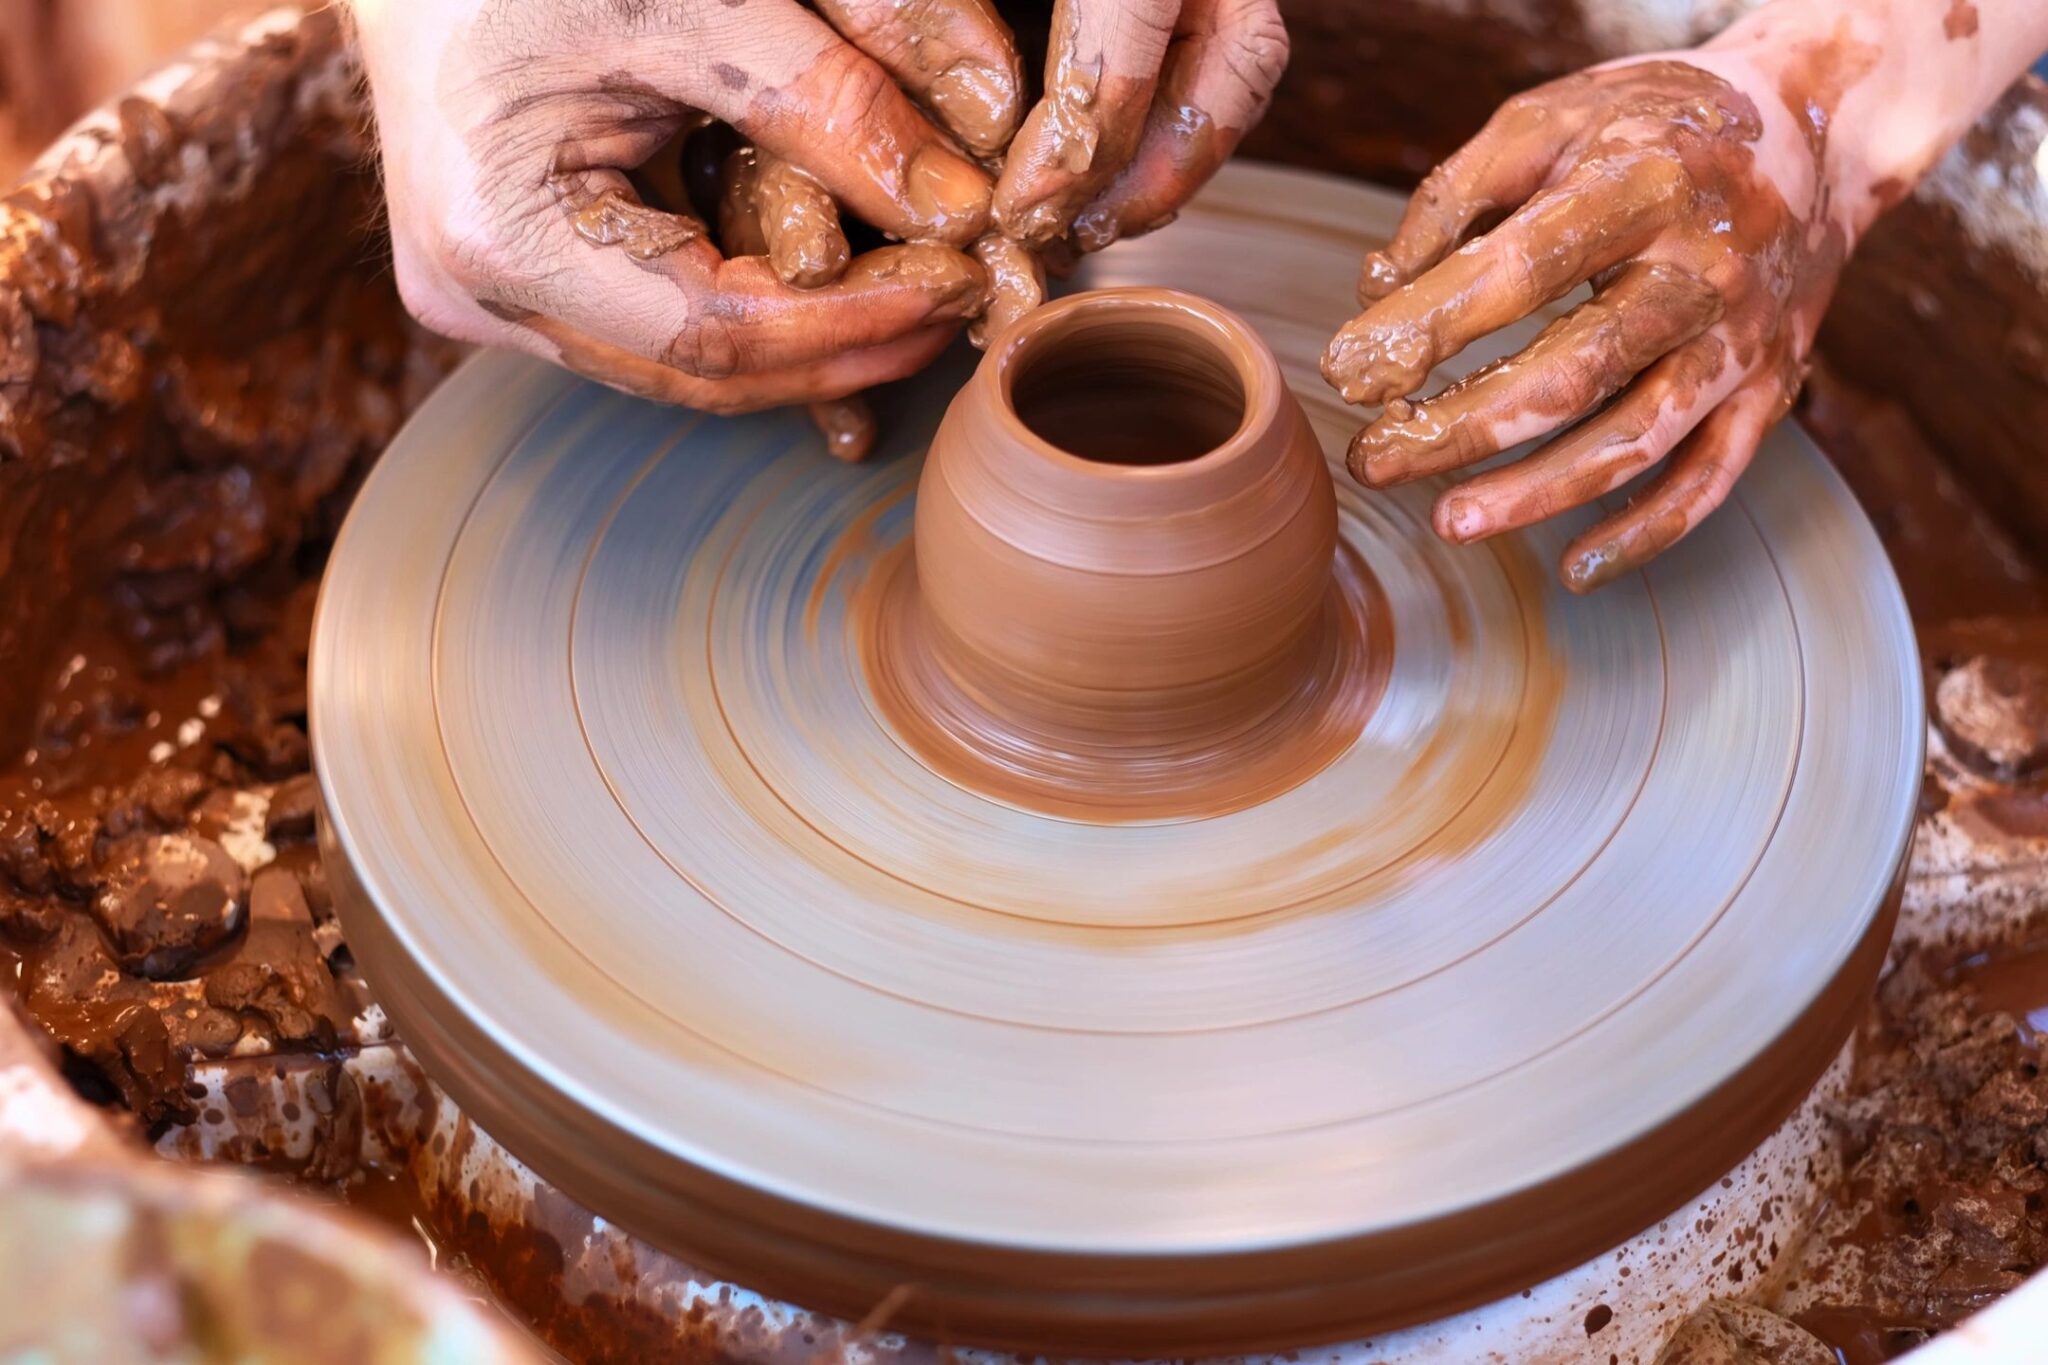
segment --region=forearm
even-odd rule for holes
[[[1706,51],[1743,54],[1778,75],[1781,95],[1797,116],[1825,138],[1825,174],[1837,201],[1835,208],[1853,237],[1907,191],[1997,98],[2048,48],[2048,5],[2038,0],[1778,0],[1751,13],[1708,44]]]

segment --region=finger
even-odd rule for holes
[[[1021,117],[1024,84],[1021,59],[1011,33],[988,0],[816,0],[819,11],[849,41],[875,60],[970,150],[981,157],[995,157],[1008,145]]]
[[[1011,238],[992,232],[977,241],[972,251],[988,272],[990,283],[988,308],[970,327],[969,338],[975,346],[983,348],[1045,300],[1046,274],[1039,255]]]
[[[634,202],[617,172],[593,172],[585,179],[604,188],[569,191],[562,206],[573,230],[542,234],[514,270],[485,262],[465,280],[478,300],[550,316],[614,346],[706,379],[800,366],[843,351],[878,346],[933,323],[964,320],[980,311],[988,276],[972,257],[937,246],[897,246],[859,256],[838,279],[816,290],[788,287],[760,255],[723,261],[701,231],[685,236],[672,219]]]
[[[1574,592],[1586,593],[1644,565],[1686,535],[1720,505],[1753,458],[1764,433],[1790,406],[1776,369],[1751,377],[1687,436],[1658,475],[1623,511],[1593,527],[1566,546],[1559,571],[1564,584]]]
[[[1565,149],[1584,128],[1593,110],[1588,80],[1581,75],[1512,97],[1497,110],[1480,132],[1427,175],[1410,198],[1396,232],[1386,246],[1365,256],[1358,288],[1361,305],[1384,298],[1422,274],[1460,244],[1479,219],[1518,206],[1539,192]]]
[[[1608,409],[1514,463],[1475,476],[1443,494],[1436,503],[1433,522],[1444,539],[1464,543],[1524,527],[1612,492],[1658,462],[1741,382],[1742,374],[1719,335],[1711,333],[1677,349],[1653,366]]]
[[[942,351],[958,331],[957,323],[929,327],[877,347],[843,353],[806,365],[776,371],[709,380],[652,362],[554,318],[538,313],[521,316],[500,308],[492,310],[506,326],[493,341],[536,355],[622,391],[655,401],[720,413],[738,413],[794,404],[831,402],[918,372]]]
[[[742,254],[766,254],[780,279],[798,288],[816,288],[841,276],[850,260],[850,251],[833,201],[817,180],[778,157],[743,147],[727,161],[726,192],[721,204],[721,239],[729,245],[743,235],[750,245]],[[738,220],[750,217],[754,231],[749,235]],[[758,252],[750,244],[758,239]]]
[[[674,50],[679,72],[670,79],[677,99],[733,124],[754,144],[815,175],[837,201],[884,232],[903,239],[966,246],[987,226],[992,185],[986,173],[966,157],[921,113],[883,67],[841,38],[820,19],[787,0],[750,0],[726,19]]]
[[[962,253],[936,246],[898,246],[857,257],[838,280],[815,289],[796,289],[781,281],[764,257],[721,259],[699,232],[667,250],[676,220],[633,202],[616,173],[588,173],[566,201],[589,200],[573,217],[576,230],[561,247],[557,267],[536,272],[528,263],[526,286],[496,285],[496,301],[560,319],[571,327],[660,364],[708,378],[797,367],[842,352],[878,345],[929,325],[962,320],[980,311],[987,279],[980,264]]]
[[[1034,246],[1066,233],[1076,214],[1105,187],[1136,151],[1144,132],[1147,114],[1180,5],[1179,0],[1058,0],[1054,10],[1044,96],[1028,115],[1012,144],[995,191],[994,218],[1005,233]]]
[[[590,247],[619,249],[632,260],[643,262],[667,257],[672,266],[690,265],[703,270],[715,269],[721,258],[708,240],[704,223],[690,213],[673,213],[644,204],[615,172],[592,172],[563,178],[557,186],[575,236]]]
[[[1383,487],[1469,465],[1586,415],[1667,352],[1701,334],[1718,320],[1722,303],[1716,290],[1693,275],[1663,263],[1637,263],[1624,268],[1617,278],[1588,301],[1548,326],[1522,352],[1484,367],[1423,402],[1390,401],[1381,416],[1355,435],[1347,459],[1352,475],[1370,487]]]
[[[841,398],[815,401],[808,405],[809,415],[824,437],[828,451],[834,458],[850,463],[863,459],[871,452],[877,436],[877,423],[871,407],[858,393]]]
[[[1562,183],[1538,195],[1491,232],[1449,256],[1420,279],[1375,304],[1345,326],[1324,353],[1321,372],[1349,403],[1374,404],[1415,392],[1433,368],[1479,338],[1517,320],[1647,246],[1687,189],[1681,167],[1656,152],[1606,155],[1582,164]]]
[[[1274,0],[1185,0],[1136,152],[1103,193],[1076,216],[1073,233],[1085,250],[1101,250],[1121,236],[1135,235],[1164,225],[1234,150],[1241,138],[1263,113],[1286,66],[1289,44]]]
[[[721,200],[721,240],[730,254],[769,255],[774,265],[769,226],[775,215],[762,209],[759,193],[763,157],[753,148],[740,148],[728,158],[724,172]],[[874,416],[866,400],[855,394],[842,398],[817,400],[808,404],[808,413],[824,438],[829,455],[847,462],[859,461],[871,451],[877,432]],[[846,245],[828,198],[826,206],[842,258],[828,279],[844,271]],[[803,279],[794,279],[778,264],[777,274],[789,284],[804,285]],[[780,166],[779,159],[767,158]]]

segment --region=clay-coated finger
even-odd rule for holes
[[[1360,304],[1371,304],[1407,284],[1459,246],[1479,219],[1519,206],[1540,191],[1562,152],[1584,127],[1592,107],[1576,90],[1585,77],[1574,77],[1508,99],[1473,138],[1425,177],[1406,205],[1401,222],[1386,247],[1365,256],[1358,287]]]
[[[1750,378],[1710,414],[1682,441],[1662,470],[1626,508],[1577,537],[1566,547],[1560,562],[1560,578],[1573,592],[1586,593],[1638,568],[1685,536],[1722,503],[1752,459],[1767,429],[1790,405],[1775,370]]]
[[[988,272],[990,283],[989,301],[985,312],[970,325],[969,338],[975,346],[985,349],[990,342],[1045,300],[1046,274],[1039,254],[1000,233],[989,233],[975,243],[974,254]]]
[[[824,437],[828,453],[837,459],[850,463],[863,459],[872,451],[878,431],[875,415],[867,400],[857,393],[839,398],[814,401],[808,405],[809,415]]]
[[[668,82],[684,101],[732,124],[757,146],[813,174],[839,203],[882,231],[905,240],[966,246],[987,227],[992,187],[986,172],[961,153],[923,114],[879,63],[845,41],[820,19],[787,0],[750,0],[715,32],[717,60],[691,56],[686,72]]]
[[[1463,467],[1549,432],[1588,413],[1667,352],[1701,334],[1719,318],[1722,300],[1709,284],[1662,262],[1630,265],[1594,297],[1544,329],[1522,352],[1484,367],[1419,404],[1393,399],[1379,418],[1360,431],[1350,444],[1348,464],[1353,476],[1369,486],[1382,487]]]
[[[719,258],[700,233],[671,242],[673,219],[636,204],[616,172],[593,172],[565,197],[566,230],[537,241],[536,252],[546,264],[525,286],[500,289],[496,302],[554,318],[597,340],[702,378],[787,369],[889,342],[927,326],[962,321],[982,310],[987,275],[979,263],[960,252],[938,246],[898,246],[867,253],[853,261],[838,280],[815,289],[797,289],[780,280],[765,257]],[[587,201],[582,209],[566,212],[580,198]]]
[[[1434,526],[1444,539],[1465,543],[1524,527],[1612,492],[1657,463],[1740,383],[1742,376],[1721,337],[1711,332],[1665,356],[1604,411],[1514,463],[1476,475],[1440,496],[1434,510]]]
[[[703,270],[715,269],[720,262],[718,252],[708,239],[704,223],[692,214],[667,212],[644,204],[616,172],[595,172],[564,178],[559,190],[570,228],[582,246],[621,251],[634,262],[666,259],[679,268],[687,265]]]
[[[721,201],[721,241],[738,254],[766,254],[780,279],[798,288],[817,288],[841,276],[850,260],[850,251],[833,200],[816,180],[777,156],[744,147],[727,160],[725,193]],[[740,253],[733,243],[744,240],[750,247]],[[752,218],[752,233],[739,220]]]
[[[1132,236],[1164,225],[1234,150],[1241,138],[1263,113],[1286,66],[1289,44],[1274,0],[1185,0],[1136,153],[1110,184],[1074,221],[1073,234],[1085,250],[1099,250],[1123,236]]]
[[[1642,250],[1662,227],[1672,205],[1687,192],[1681,169],[1658,154],[1606,156],[1583,165],[1559,185],[1538,195],[1493,231],[1453,253],[1418,280],[1372,306],[1338,332],[1322,358],[1322,375],[1349,403],[1374,404],[1415,392],[1431,369],[1475,340],[1515,321],[1595,275]]]
[[[1066,233],[1077,213],[1108,184],[1137,150],[1180,6],[1179,0],[1058,0],[1053,13],[1044,96],[1029,112],[1011,147],[994,197],[994,216],[1000,229],[1034,247]]]
[[[1008,145],[1021,117],[1024,86],[1022,63],[1011,33],[988,0],[817,0],[817,9],[849,41],[874,59],[968,149],[981,157],[995,157]]]
[[[650,400],[728,415],[790,405],[833,403],[878,384],[905,378],[927,366],[957,334],[957,323],[923,329],[881,346],[843,353],[809,365],[771,372],[720,379],[704,379],[656,363],[605,342],[559,320],[538,313],[509,322],[501,343],[535,354],[609,386]]]

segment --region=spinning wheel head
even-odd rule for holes
[[[967,372],[956,364],[896,393],[879,463],[833,465],[799,416],[714,420],[650,406],[505,356],[482,356],[449,382],[403,433],[365,487],[329,570],[315,644],[311,705],[348,937],[401,1031],[466,1111],[547,1178],[609,1218],[750,1284],[857,1319],[903,1283],[918,1285],[892,1323],[977,1342],[1171,1354],[1337,1339],[1511,1292],[1633,1233],[1719,1177],[1780,1119],[1838,1048],[1876,968],[1921,777],[1921,693],[1910,628],[1875,536],[1809,443],[1781,428],[1728,508],[1648,572],[1581,600],[1542,573],[1580,521],[1454,550],[1428,531],[1429,486],[1373,496],[1336,482],[1332,655],[1313,673],[1353,697],[1318,768],[1203,809],[1144,812],[1143,765],[1103,810],[1058,807],[1061,774],[1041,764],[993,800],[985,775],[947,770],[953,702],[909,667],[972,640],[984,661],[1016,637],[1003,596],[915,611],[911,511],[942,475],[965,517],[982,505],[924,452]],[[1172,231],[1123,245],[1091,266],[1090,285],[1180,285],[1212,293],[1268,343],[1324,452],[1339,453],[1355,419],[1320,384],[1314,359],[1346,311],[1357,256],[1399,211],[1389,195],[1288,173],[1231,166]],[[1327,475],[1270,514],[1325,535]],[[1304,619],[1315,596],[1278,568],[1269,581]],[[1074,612],[1049,624],[1114,640],[1116,623]],[[1240,773],[1276,748],[1242,744]],[[1309,449],[1289,433],[1277,469]]]

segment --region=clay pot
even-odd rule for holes
[[[1334,493],[1322,452],[1269,350],[1243,321],[1217,305],[1178,291],[1132,288],[1078,294],[1043,307],[1004,335],[952,403],[932,445],[918,490],[914,547],[929,643],[939,665],[965,690],[1031,732],[1084,736],[1091,746],[1200,747],[1214,735],[1240,730],[1296,687],[1325,634],[1337,533]]]

